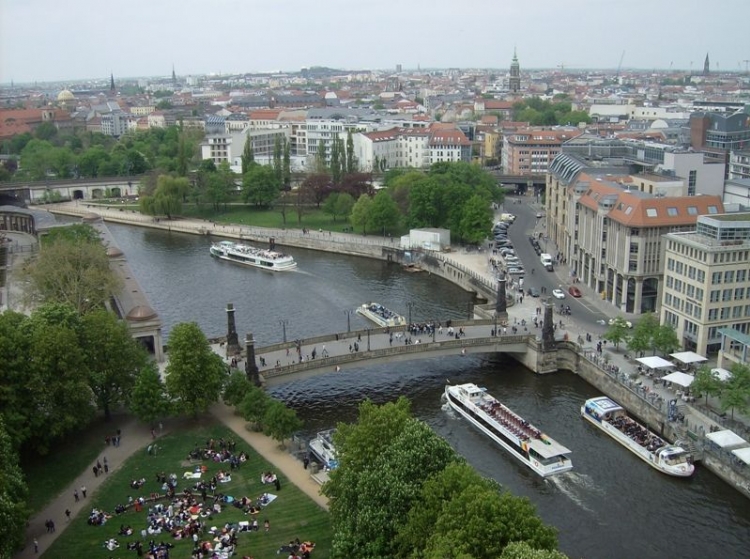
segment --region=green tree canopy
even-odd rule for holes
[[[157,180],[157,184],[153,195],[142,195],[139,202],[141,211],[147,215],[158,216],[163,215],[170,219],[181,212],[182,208],[182,204],[190,189],[190,185],[187,179],[183,177],[177,178],[165,175],[160,175]]]
[[[85,225],[78,225],[67,228],[57,228],[43,244],[43,248],[26,269],[30,289],[27,294],[31,299],[46,302],[58,302],[70,304],[81,314],[101,307],[106,300],[121,289],[122,281],[111,269],[106,251],[92,227]]]
[[[269,408],[272,400],[270,396],[261,388],[253,385],[246,393],[238,407],[239,411],[246,420],[257,424],[261,429],[263,428],[266,412]]]
[[[690,385],[691,393],[696,394],[701,394],[705,396],[705,402],[708,406],[708,396],[719,396],[725,384],[719,378],[718,373],[712,371],[711,367],[707,365],[703,365],[697,370],[692,384]]]
[[[470,243],[479,244],[487,237],[487,232],[492,228],[493,212],[487,199],[478,195],[473,195],[464,205],[462,209],[459,233],[464,240]]]
[[[662,324],[656,330],[653,337],[653,345],[656,350],[662,353],[662,355],[668,355],[678,350],[681,346],[681,345],[674,328],[671,324]]]
[[[280,183],[277,174],[271,166],[253,165],[243,176],[243,194],[245,202],[260,207],[270,207],[278,197],[280,189]]]
[[[370,225],[370,212],[373,202],[371,197],[366,194],[362,194],[352,208],[351,217],[350,219],[352,224],[355,228],[362,228],[363,234],[367,235],[367,230]]]
[[[2,417],[0,415],[0,462],[2,466],[0,470],[0,557],[9,558],[22,547],[25,539],[27,521],[30,514],[26,504],[27,500],[28,490],[23,473],[19,465],[18,455],[6,430]]]
[[[282,402],[278,400],[272,399],[264,415],[263,421],[264,427],[264,432],[275,440],[283,444],[283,441],[302,428],[303,423],[297,416],[296,412],[292,409],[288,407]]]
[[[238,406],[242,401],[248,392],[252,389],[253,385],[248,379],[246,374],[238,369],[236,369],[231,372],[223,389],[222,398],[225,403],[231,406]]]
[[[731,410],[731,417],[734,418],[734,411],[744,414],[750,410],[750,367],[739,363],[734,363],[731,368],[731,375],[725,383],[720,395],[720,404],[722,411]]]
[[[143,423],[154,426],[158,420],[168,416],[172,411],[172,405],[166,391],[166,386],[162,381],[158,369],[154,363],[150,363],[142,368],[136,380],[128,402],[130,411]]]
[[[206,412],[210,405],[218,401],[227,373],[227,369],[221,358],[211,350],[207,339],[195,322],[177,324],[170,334],[168,344],[169,350],[168,354],[169,362],[165,370],[167,392],[175,402],[179,413],[195,416]]]
[[[394,231],[398,225],[400,220],[400,213],[397,205],[386,190],[380,190],[372,200],[368,214],[368,227],[374,232],[382,232],[384,236],[388,232]]]
[[[354,205],[354,199],[347,193],[342,193],[334,192],[328,196],[322,208],[323,212],[332,216],[334,222],[336,222],[337,217],[342,217],[347,218],[351,212]]]
[[[629,329],[626,321],[623,317],[619,316],[613,319],[604,335],[605,339],[614,344],[617,349],[620,343],[627,340],[629,335]]]
[[[654,348],[653,342],[653,338],[659,326],[659,321],[653,312],[649,312],[642,315],[635,325],[632,334],[628,340],[627,345],[628,349],[641,356],[648,350]]]

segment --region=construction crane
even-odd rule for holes
[[[621,68],[625,53],[625,50],[623,50],[618,64],[615,77],[615,81],[617,81],[618,80]]]

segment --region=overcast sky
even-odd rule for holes
[[[750,0],[475,0],[127,0],[0,0],[0,83],[109,77],[158,76],[170,75],[173,62],[178,75],[293,70],[315,65],[347,69],[393,69],[399,63],[404,69],[460,67],[508,68],[515,45],[522,68],[557,67],[616,68],[624,51],[623,68],[700,69],[707,51],[714,69],[737,71],[750,56]]]

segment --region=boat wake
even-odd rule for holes
[[[572,471],[546,478],[554,487],[569,498],[582,509],[593,514],[595,512],[584,503],[584,498],[587,493],[592,493],[603,494],[603,490],[596,486],[591,476]]]

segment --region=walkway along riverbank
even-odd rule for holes
[[[634,365],[620,352],[605,350],[605,356],[596,356],[592,348],[568,342],[558,342],[558,349],[548,350],[534,360],[545,365],[540,369],[537,363],[523,362],[530,370],[547,372],[558,369],[573,371],[607,395],[619,401],[654,430],[669,439],[688,438],[693,441],[691,446],[705,467],[750,498],[750,468],[737,462],[730,454],[714,447],[704,436],[709,431],[726,427],[721,417],[711,418],[694,405],[681,402],[664,387],[635,380],[631,376],[635,370]],[[337,233],[303,233],[297,230],[269,229],[223,225],[197,220],[156,221],[152,218],[126,211],[68,203],[46,208],[52,212],[82,217],[92,211],[107,221],[178,232],[243,239],[265,243],[273,236],[277,244],[396,261],[398,250],[393,240]],[[434,254],[425,259],[428,269],[470,291],[491,296],[494,292],[493,281],[485,269],[475,269],[451,259],[451,255]],[[532,316],[538,303],[528,296],[524,302],[509,309],[509,325],[518,320]],[[674,399],[684,420],[670,423],[667,418],[667,404]],[[569,320],[565,330],[571,340],[584,333]],[[313,368],[320,369],[317,364],[297,364],[298,372]],[[257,348],[258,356],[282,348]],[[265,359],[270,364],[275,364],[276,360]],[[336,363],[330,362],[330,370],[334,369]],[[322,343],[322,339],[317,339],[312,343]]]

